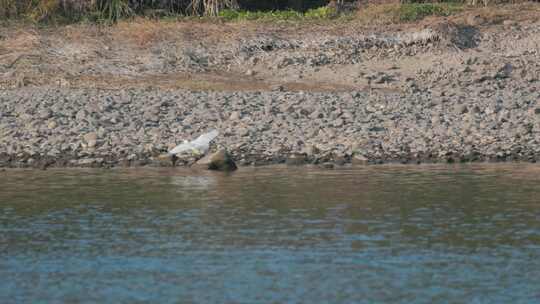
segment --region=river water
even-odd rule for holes
[[[0,303],[398,303],[540,303],[540,165],[508,165],[404,166],[369,166],[364,168],[331,170],[272,167],[242,169],[232,174],[170,169],[8,171],[0,172]]]

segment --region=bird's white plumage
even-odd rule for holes
[[[169,152],[169,154],[173,155],[188,151],[197,154],[205,154],[209,151],[210,142],[218,136],[219,133],[216,129],[201,135],[196,139],[190,142],[186,141],[176,147]]]

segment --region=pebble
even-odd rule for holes
[[[56,128],[58,124],[57,125],[56,121],[50,121],[47,126],[49,130],[50,128],[51,130]]]
[[[84,135],[83,138],[87,144],[88,147],[90,148],[94,148],[97,144],[97,137],[98,139],[97,133],[93,132],[91,132]]]
[[[93,159],[92,167],[98,165],[97,158],[107,159],[107,165],[119,165],[128,161],[134,164],[151,163],[153,159],[184,139],[192,139],[202,133],[214,128],[222,131],[214,145],[228,148],[233,159],[256,164],[283,162],[294,164],[331,162],[341,164],[345,161],[360,165],[372,163],[368,160],[396,161],[418,158],[414,149],[421,149],[425,156],[431,155],[432,161],[451,155],[470,153],[477,155],[477,160],[493,158],[507,146],[520,147],[509,152],[513,158],[538,159],[540,147],[539,107],[527,101],[531,97],[513,98],[510,106],[490,97],[461,98],[459,94],[437,97],[422,93],[372,95],[367,92],[343,95],[331,93],[289,92],[227,92],[215,93],[184,91],[162,91],[129,90],[125,97],[116,97],[115,101],[123,105],[122,98],[130,98],[130,106],[114,107],[99,114],[84,110],[91,102],[97,108],[105,106],[110,93],[89,89],[65,89],[57,92],[55,104],[56,119],[52,120],[43,114],[30,124],[25,117],[26,109],[37,107],[51,96],[31,87],[21,90],[0,92],[0,112],[8,118],[0,120],[0,130],[5,130],[0,144],[0,167],[29,159],[20,151],[32,151],[34,163],[40,163],[40,154],[57,159],[75,160],[71,166],[86,166]],[[151,110],[160,122],[148,124],[145,114],[149,100],[162,104],[168,104],[166,111]],[[43,127],[56,130],[53,135],[42,136]],[[352,156],[352,144],[359,143],[353,148],[363,153]],[[117,123],[110,123],[110,117],[116,117]],[[225,120],[221,113],[231,113]],[[171,111],[179,114],[175,116],[166,115]],[[435,101],[436,106],[428,106]],[[333,155],[340,155],[338,160]]]
[[[51,116],[52,118],[52,111],[48,109],[44,109],[39,111],[38,116],[39,118],[45,120],[50,118]]]

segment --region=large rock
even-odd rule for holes
[[[196,162],[195,166],[203,168],[210,170],[225,171],[233,171],[237,169],[237,167],[234,161],[226,149],[221,149],[214,153],[206,156]]]

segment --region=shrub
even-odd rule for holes
[[[326,7],[322,7],[308,10],[305,14],[305,17],[312,19],[327,19],[335,17],[338,15],[336,9],[331,7],[325,6]]]
[[[334,8],[322,7],[321,8],[308,10],[304,13],[293,10],[267,11],[259,11],[251,12],[253,11],[234,10],[226,9],[219,12],[218,16],[223,19],[228,21],[243,20],[251,20],[274,21],[286,21],[306,19],[328,19],[339,16]]]
[[[458,4],[430,3],[409,3],[400,5],[398,17],[400,21],[414,21],[422,19],[428,16],[448,16],[460,10],[461,8]]]
[[[55,17],[59,15],[60,6],[60,2],[57,0],[43,0],[41,1],[37,1],[37,3],[27,14],[32,20],[37,21],[48,20]]]
[[[109,22],[115,22],[121,18],[129,16],[132,12],[127,0],[97,0],[97,9],[102,20]]]
[[[18,9],[16,4],[16,0],[0,0],[0,18],[9,18],[18,15]]]
[[[239,2],[245,4],[245,0],[0,0],[0,20],[11,18],[28,18],[34,21],[46,21],[60,17],[72,21],[87,18],[109,22],[115,22],[119,19],[135,14],[142,14],[146,11],[157,10],[162,10],[166,13],[217,16],[227,20],[296,20],[305,18],[310,20],[329,19],[339,15],[335,8],[327,6],[309,10],[304,13],[292,10],[262,11],[249,11],[237,10]],[[459,10],[461,4],[453,3],[423,3],[383,4],[369,6],[361,9],[357,15],[362,19],[375,20],[391,18],[392,22],[401,21],[415,21],[431,15],[447,16]],[[274,2],[267,0],[269,4]]]
[[[221,11],[218,16],[223,19],[228,21],[239,20],[266,20],[270,21],[283,20],[297,20],[303,17],[303,13],[291,10],[279,11],[264,11],[266,12],[259,11],[253,12],[249,11],[237,10],[231,10],[227,9]]]
[[[238,7],[236,0],[190,0],[189,6],[188,6],[191,10],[192,14],[197,15],[218,16],[220,12],[224,9],[234,9]]]

